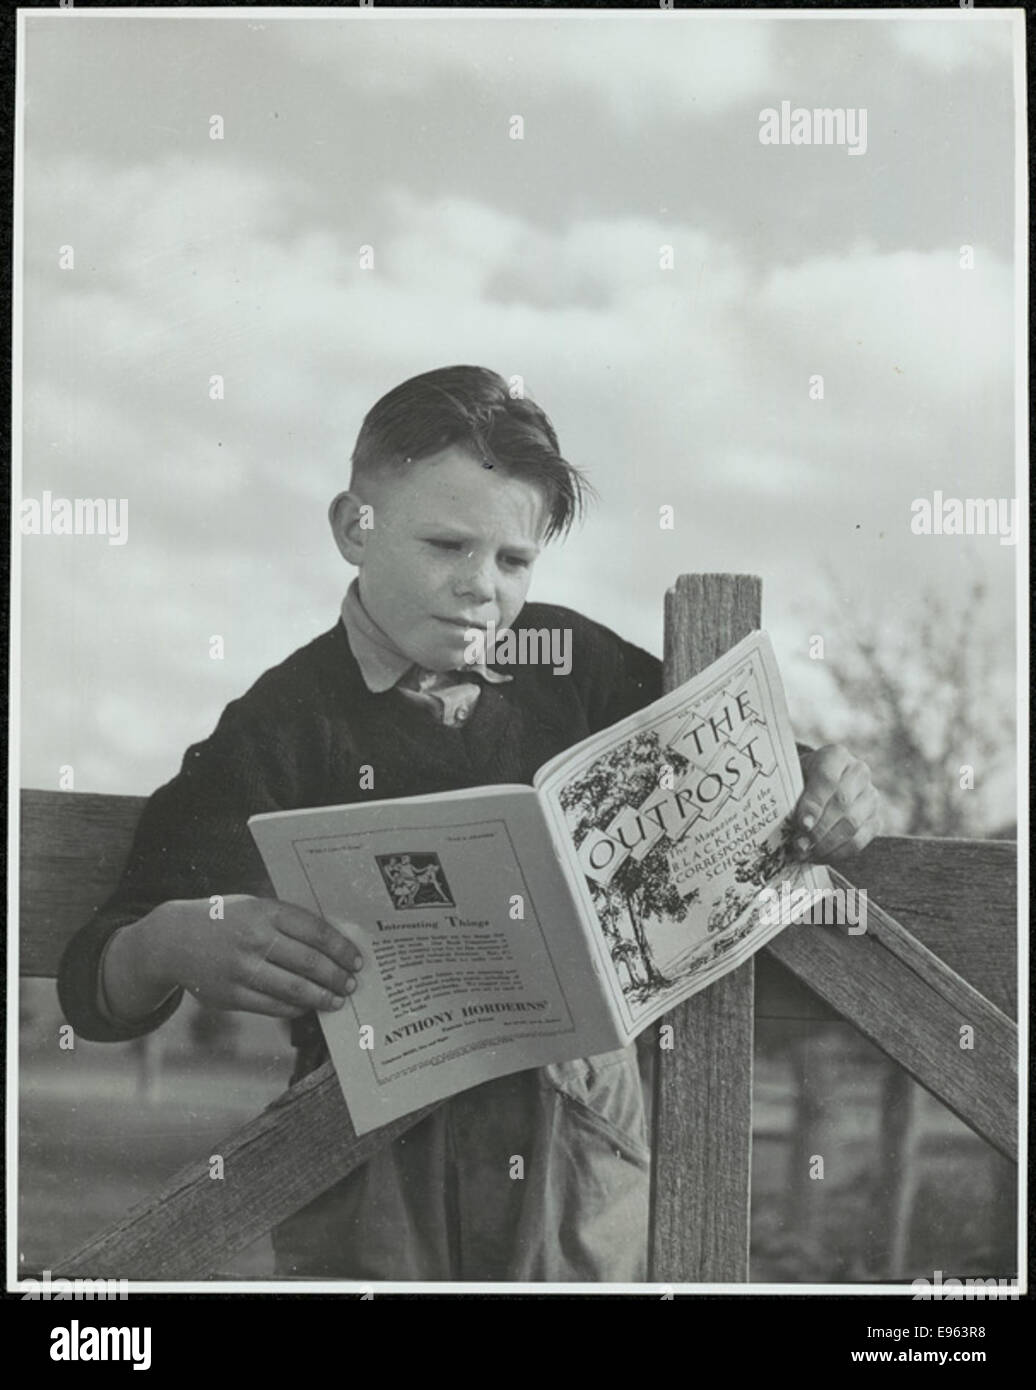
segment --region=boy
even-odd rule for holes
[[[367,413],[357,441],[350,487],[330,504],[331,527],[342,556],[358,569],[335,626],[265,674],[224,712],[212,736],[187,750],[180,774],[149,799],[120,888],[68,946],[59,974],[60,999],[70,1023],[87,1039],[122,1040],[145,1034],[172,1015],[186,989],[205,1006],[291,1018],[297,1080],[326,1058],[314,1011],[337,1009],[364,980],[357,932],[276,901],[245,822],[259,812],[419,794],[502,782],[529,782],[545,760],[660,696],[661,662],[572,610],[524,601],[542,544],[566,533],[587,499],[588,485],[561,456],[551,422],[530,400],[512,400],[502,379],[486,369],[461,366],[429,372],[396,386]],[[273,1233],[279,1274],[366,1279],[640,1282],[645,1276],[648,1158],[636,1047],[501,1078],[453,1098]],[[876,798],[866,767],[837,747],[806,755],[804,794],[796,811],[800,852],[824,861],[862,849],[876,831]],[[562,676],[545,664],[506,671],[468,661],[472,629],[499,631],[520,626],[571,630],[571,668]],[[509,1175],[513,1155],[525,1158],[522,1182]],[[211,920],[212,895],[223,898],[224,918]]]

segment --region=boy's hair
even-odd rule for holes
[[[466,447],[476,460],[538,487],[550,511],[544,539],[564,535],[585,509],[593,490],[583,474],[560,455],[557,437],[548,417],[530,398],[513,399],[502,376],[482,367],[459,365],[429,371],[402,382],[377,401],[364,418],[352,457],[352,487],[369,479],[404,473],[424,458],[454,444]]]

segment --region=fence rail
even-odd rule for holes
[[[867,932],[850,937],[842,927],[793,927],[779,935],[757,958],[671,1012],[675,1047],[654,1051],[653,1162],[650,1271],[652,1279],[667,1282],[743,1282],[748,1278],[753,1030],[756,1018],[846,1019],[1004,1154],[1017,1158],[1016,849],[1010,842],[886,838],[877,840],[853,864],[851,883],[868,893]],[[61,1275],[174,1281],[203,1278],[423,1118],[432,1107],[357,1139],[330,1063],[325,1064],[219,1147],[233,1182],[210,1180],[207,1159],[192,1163],[126,1217],[63,1261]],[[21,794],[20,974],[53,978],[66,941],[113,891],[125,861],[144,798],[26,790]],[[759,581],[745,576],[682,576],[666,601],[666,688],[686,680],[759,624]],[[963,1026],[974,1029],[974,1047],[960,1046]]]

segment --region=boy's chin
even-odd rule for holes
[[[425,670],[440,673],[444,673],[464,668],[466,664],[464,656],[466,645],[462,642],[455,645],[441,646],[424,650],[413,657],[416,663]]]
[[[476,629],[469,627],[452,628],[444,626],[444,632],[435,632],[428,641],[429,634],[422,634],[426,639],[414,653],[412,659],[425,669],[441,673],[470,669],[474,658],[478,661],[485,660],[487,655],[485,641],[476,642]]]
[[[455,636],[447,633],[445,638],[427,644],[422,655],[417,657],[418,663],[430,671],[444,672],[462,669],[471,663],[465,658],[471,653],[471,642],[464,630],[458,629]]]
[[[465,661],[465,646],[461,644],[454,650],[440,650],[430,653],[427,660],[420,661],[421,665],[428,670],[439,673],[443,673],[462,670],[471,663]]]

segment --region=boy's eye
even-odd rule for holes
[[[465,550],[464,543],[454,540],[435,538],[427,538],[426,543],[433,547],[443,550],[456,552]],[[532,561],[522,556],[516,555],[505,555],[501,557],[502,562],[506,567],[520,569],[531,568]]]

